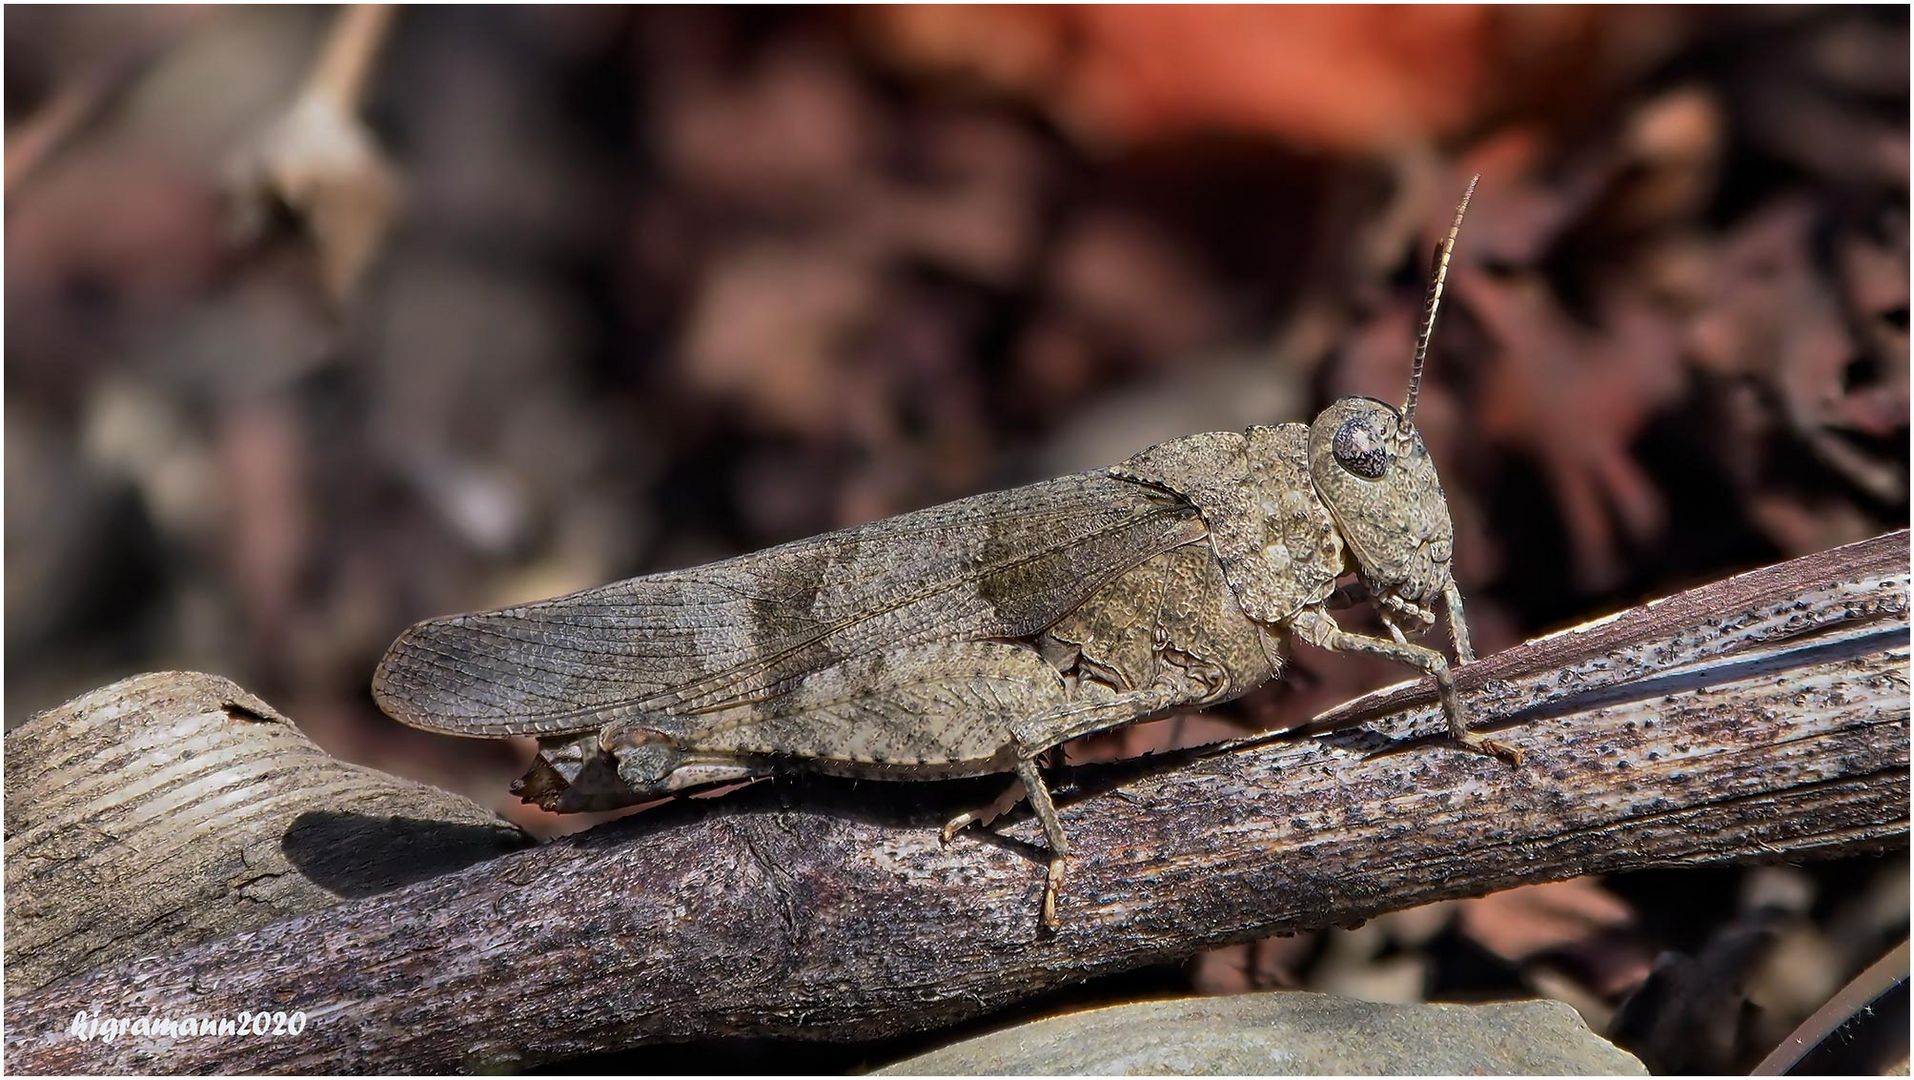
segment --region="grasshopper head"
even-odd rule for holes
[[[1414,351],[1406,402],[1401,410],[1371,398],[1345,397],[1328,406],[1309,427],[1309,469],[1313,486],[1330,511],[1364,581],[1388,621],[1404,630],[1421,631],[1434,621],[1432,605],[1451,581],[1453,527],[1433,463],[1413,424],[1423,368],[1456,239],[1479,176],[1471,180],[1455,212],[1454,222],[1438,249]]]
[[[1433,463],[1420,437],[1395,408],[1374,399],[1352,397],[1340,399],[1321,412],[1309,428],[1309,466],[1312,484],[1331,513],[1364,582],[1391,621],[1410,632],[1424,630],[1433,620],[1432,604],[1450,582],[1454,530]]]

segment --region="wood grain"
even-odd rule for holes
[[[1908,541],[1904,531],[1735,577],[1488,657],[1459,673],[1466,700],[1492,731],[1528,753],[1523,768],[1412,741],[1442,725],[1425,682],[1374,694],[1320,717],[1323,738],[1267,738],[1139,763],[1066,770],[1062,814],[1076,850],[1056,935],[1040,933],[1035,916],[1043,872],[1034,823],[1021,816],[999,838],[938,844],[935,825],[954,808],[946,786],[813,781],[761,785],[721,800],[685,802],[537,849],[183,951],[104,968],[9,1002],[5,1064],[20,1072],[446,1071],[510,1068],[651,1042],[733,1034],[860,1040],[957,1022],[1054,987],[1258,936],[1358,921],[1386,911],[1533,882],[1642,867],[1848,854],[1905,844],[1908,816]],[[215,1015],[257,1008],[304,1009],[311,1021],[301,1037],[83,1042],[64,1033],[78,1010],[117,1016]]]
[[[36,715],[5,737],[5,972],[8,997],[80,971],[137,957],[173,954],[186,947],[438,875],[530,845],[530,838],[483,807],[451,793],[331,757],[265,702],[218,675],[161,671],[127,678]]]

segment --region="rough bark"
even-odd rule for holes
[[[828,783],[762,785],[718,801],[690,801],[534,850],[174,954],[102,969],[9,1002],[5,1061],[12,1071],[386,1071],[508,1068],[655,1041],[734,1034],[858,1040],[951,1023],[1057,986],[1257,936],[1356,921],[1389,910],[1526,883],[1649,866],[1850,853],[1904,844],[1908,817],[1908,544],[1904,531],[1753,572],[1508,650],[1462,670],[1465,697],[1491,730],[1528,753],[1522,768],[1412,740],[1441,725],[1426,684],[1382,691],[1325,715],[1321,726],[1365,725],[1317,739],[1267,738],[1142,763],[1070,770],[1060,810],[1077,854],[1061,900],[1062,930],[1046,935],[1036,924],[1042,872],[1034,823],[1020,817],[996,839],[939,845],[935,825],[955,807],[923,801],[940,786]],[[81,1041],[64,1033],[78,1010],[104,1016],[215,1016],[256,1009],[304,1010],[310,1023],[300,1037]]]

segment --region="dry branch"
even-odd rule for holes
[[[1071,770],[1062,815],[1078,853],[1053,937],[1035,923],[1042,870],[1028,819],[1006,827],[1007,841],[938,844],[935,825],[953,809],[946,785],[765,784],[716,802],[688,802],[551,845],[175,954],[95,971],[9,1003],[5,1062],[12,1071],[389,1071],[505,1068],[662,1040],[734,1034],[857,1040],[954,1023],[1050,988],[1252,937],[1356,921],[1385,911],[1532,882],[1641,867],[1866,851],[1904,843],[1908,812],[1908,545],[1905,531],[1753,572],[1488,657],[1460,674],[1472,708],[1529,755],[1522,769],[1436,747],[1406,748],[1406,734],[1440,727],[1425,685],[1381,691],[1323,717],[1325,725],[1364,724],[1322,739],[1267,739],[1145,763]],[[206,1016],[261,1009],[303,1009],[311,1021],[301,1037],[83,1042],[64,1033],[77,1011],[114,1016]]]
[[[455,794],[334,758],[263,701],[223,677],[163,671],[124,679],[35,716],[5,736],[5,978],[8,997],[95,967],[180,949],[442,874],[531,844],[530,838],[486,809]]]

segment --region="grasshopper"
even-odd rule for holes
[[[1473,660],[1460,594],[1452,578],[1453,526],[1434,466],[1413,424],[1423,365],[1472,180],[1436,256],[1402,409],[1360,396],[1335,401],[1312,421],[1187,436],[1149,448],[1114,467],[973,497],[699,567],[655,574],[521,606],[424,621],[403,632],[377,667],[372,693],[387,714],[414,727],[472,737],[538,736],[541,754],[513,791],[556,812],[605,809],[789,769],[892,781],[1014,773],[999,809],[1027,798],[1050,848],[1040,916],[1052,928],[1070,849],[1037,760],[1066,741],[1167,712],[1228,701],[1279,675],[1293,637],[1321,649],[1385,656],[1433,676],[1454,743],[1514,760],[1516,752],[1471,732],[1444,654],[1409,640],[1435,623],[1434,602],[1442,600],[1459,664]],[[1391,636],[1382,638],[1342,630],[1328,608],[1340,577],[1357,574]],[[981,809],[952,819],[942,838],[995,816]]]

